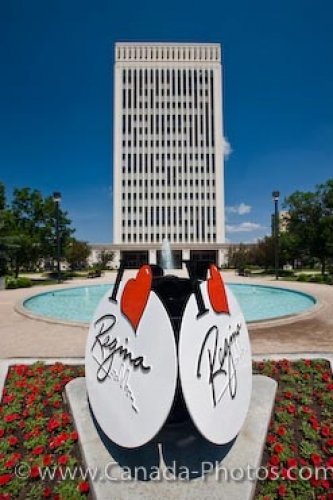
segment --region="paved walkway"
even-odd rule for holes
[[[78,280],[54,287],[35,287],[31,289],[8,290],[0,291],[0,358],[19,357],[84,357],[87,327],[47,322],[30,318],[18,313],[15,309],[16,304],[27,296],[41,292],[73,286],[100,284],[113,282],[115,278],[114,273],[108,273],[105,277],[87,280]],[[281,281],[277,283],[270,279],[243,278],[236,276],[234,272],[225,272],[224,277],[225,281],[230,282],[277,285],[309,293],[316,296],[319,302],[313,311],[295,317],[249,325],[252,350],[254,354],[267,353],[295,353],[304,351],[311,352],[333,352],[333,286]]]

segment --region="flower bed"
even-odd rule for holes
[[[89,483],[81,478],[79,473],[73,474],[77,477],[62,479],[61,475],[67,467],[73,470],[80,464],[80,455],[77,442],[78,437],[62,396],[65,385],[73,378],[84,375],[83,367],[65,366],[59,363],[47,366],[40,363],[32,365],[17,365],[10,367],[6,381],[0,411],[0,500],[13,498],[26,499],[36,499],[45,498],[73,500],[86,497],[89,491]],[[40,471],[46,471],[47,466],[49,471],[54,472],[54,478],[49,477],[41,478]]]
[[[9,369],[0,410],[0,500],[13,498],[24,499],[37,499],[46,498],[72,500],[89,497],[89,483],[82,476],[83,469],[77,441],[78,437],[66,404],[63,399],[64,386],[73,378],[84,375],[84,367],[66,366],[59,363],[50,366],[37,363],[33,365],[15,365]],[[262,463],[269,470],[269,479],[258,482],[256,496],[258,500],[273,500],[281,498],[307,500],[333,500],[333,383],[329,363],[322,360],[306,360],[294,362],[283,360],[278,362],[268,361],[254,363],[254,372],[274,378],[279,384],[274,412],[268,435]],[[313,476],[314,468],[323,466],[331,469],[326,478]],[[301,467],[308,471],[309,479],[300,480],[298,476]],[[54,477],[40,477],[47,468],[54,473]],[[72,471],[72,477],[66,476],[68,470]]]
[[[307,500],[313,499],[322,500],[333,500],[333,386],[331,369],[329,363],[323,360],[305,360],[294,362],[282,360],[277,362],[269,361],[254,363],[254,372],[274,378],[278,383],[278,389],[273,413],[266,442],[262,464],[269,470],[269,479],[265,481],[258,481],[256,495],[257,500],[272,500],[280,498]]]

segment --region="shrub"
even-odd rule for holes
[[[297,276],[297,281],[303,282],[307,282],[308,280],[308,275],[304,273],[302,273]]]
[[[283,269],[278,269],[278,275],[281,277],[292,277],[294,276],[294,272],[293,270]],[[266,270],[267,274],[275,274],[275,269],[270,268]]]
[[[247,265],[246,268],[248,271],[258,271],[262,269],[260,266],[256,265]]]
[[[6,279],[6,288],[9,289],[23,288],[32,286],[32,281],[28,278],[20,277],[22,278],[14,278],[10,277]]]
[[[325,276],[319,275],[311,275],[308,280],[309,282],[314,283],[322,283],[326,282]]]

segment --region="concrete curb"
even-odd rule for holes
[[[255,473],[253,478],[248,470],[258,469],[260,465],[267,431],[274,405],[277,383],[270,378],[257,375],[253,377],[252,397],[248,414],[241,431],[230,452],[214,470],[206,475],[192,480],[177,479],[167,468],[164,462],[160,444],[159,466],[160,474],[160,480],[142,481],[135,479],[124,478],[124,464],[122,468],[103,445],[92,419],[88,404],[85,382],[85,378],[78,378],[70,382],[66,387],[66,393],[77,430],[80,437],[80,444],[84,461],[87,469],[97,472],[97,477],[91,483],[92,494],[96,500],[108,500],[112,497],[118,500],[154,500],[160,496],[167,500],[180,500],[208,498],[212,500],[249,500],[253,498],[256,486]],[[201,464],[215,465],[215,461],[211,462],[207,459]],[[144,460],[138,467],[146,468]],[[243,474],[241,481],[239,471]]]

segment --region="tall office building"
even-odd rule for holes
[[[135,249],[160,245],[165,237],[174,248],[199,248],[203,251],[225,242],[224,223],[224,198],[221,51],[219,44],[135,43],[117,43],[115,47],[114,98],[114,158],[113,173],[114,219],[113,223],[114,243]]]

